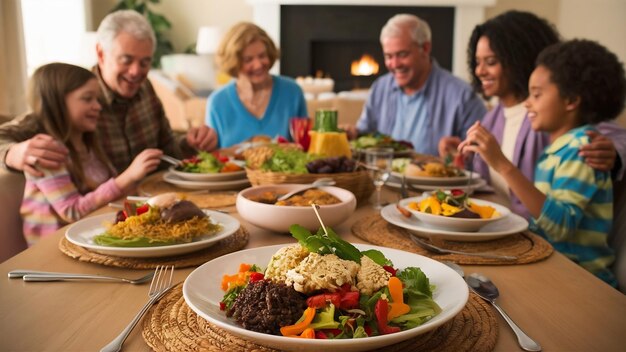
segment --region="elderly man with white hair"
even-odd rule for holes
[[[380,39],[384,55],[385,64],[389,72],[376,80],[372,86],[367,102],[356,126],[342,126],[353,139],[357,133],[378,132],[389,135],[394,139],[410,141],[418,153],[438,155],[438,142],[442,136],[458,136],[463,139],[466,130],[486,113],[485,106],[469,85],[440,67],[431,56],[431,33],[429,25],[418,17],[410,14],[400,14],[391,18],[382,29]]]
[[[105,152],[118,172],[124,171],[141,151],[147,148],[158,148],[167,154],[179,157],[192,154],[199,150],[213,150],[217,144],[217,136],[213,130],[205,126],[190,129],[186,135],[177,140],[172,131],[160,101],[147,78],[156,45],[155,35],[147,20],[137,12],[126,10],[112,13],[105,17],[98,28],[96,49],[98,62],[93,69],[102,91],[101,103],[103,107],[98,124],[99,140]],[[36,166],[40,165],[45,168],[54,169],[67,162],[68,152],[63,143],[46,134],[41,133],[42,127],[22,116],[0,127],[0,165],[15,170],[23,171],[36,176],[43,176]]]

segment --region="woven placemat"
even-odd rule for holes
[[[516,256],[517,260],[506,260],[454,254],[436,254],[425,250],[411,241],[408,231],[387,222],[378,214],[365,216],[357,221],[352,225],[352,231],[354,235],[373,244],[402,250],[419,254],[438,260],[445,260],[468,265],[478,264],[499,265],[526,264],[543,260],[552,254],[553,248],[548,242],[539,236],[528,232],[520,233],[489,241],[473,242],[461,242],[445,240],[437,240],[436,245],[448,249],[469,252],[491,252],[501,255]],[[427,238],[423,241],[430,242]]]
[[[182,296],[182,283],[171,290],[155,305],[148,312],[142,323],[142,335],[147,344],[155,351],[275,351],[275,350],[235,336],[203,319],[190,309]],[[451,320],[434,330],[397,344],[375,350],[384,352],[413,351],[492,351],[498,338],[498,322],[493,308],[471,292],[468,302],[462,311]]]
[[[152,196],[168,192],[175,192],[183,194],[186,198],[193,202],[200,208],[212,208],[225,207],[235,205],[236,201],[237,191],[191,191],[168,183],[163,180],[163,171],[150,176],[143,180],[137,188],[137,193],[143,196]]]
[[[218,257],[244,248],[248,242],[249,238],[249,233],[242,225],[234,234],[220,241],[208,248],[178,256],[151,258],[138,258],[118,257],[97,253],[69,242],[65,237],[62,237],[59,243],[59,249],[65,254],[80,261],[87,262],[109,266],[136,269],[152,269],[159,265],[173,265],[178,268],[197,266]]]

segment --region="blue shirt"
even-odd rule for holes
[[[242,142],[256,135],[266,135],[273,137],[280,135],[290,140],[289,127],[289,118],[294,117],[307,117],[306,103],[301,89],[292,79],[279,76],[272,76],[273,83],[271,96],[266,110],[260,119],[251,114],[245,107],[238,96],[234,80],[213,93],[208,99],[206,114],[206,124],[216,130],[218,137],[218,144],[220,148],[228,147]]]
[[[413,138],[420,140],[425,140],[427,137],[427,133],[426,124],[427,126],[428,113],[423,92],[421,91],[410,95],[402,94],[398,100],[398,107],[395,120],[396,122],[392,134],[396,139],[403,140],[409,140]]]
[[[447,136],[457,136],[464,140],[466,131],[476,121],[481,119],[487,112],[483,103],[469,85],[445,70],[440,68],[433,59],[431,72],[424,86],[418,93],[424,95],[426,118],[419,126],[408,126],[408,130],[404,131],[418,153],[438,155],[438,143],[441,138]],[[395,139],[407,139],[395,133],[397,120],[407,115],[408,111],[401,111],[398,102],[401,96],[405,94],[395,81],[390,72],[378,78],[374,83],[364,109],[356,126],[359,133],[378,132],[389,135]]]
[[[531,221],[531,230],[545,237],[557,250],[611,285],[616,286],[615,278],[608,267],[614,260],[613,252],[608,245],[608,235],[613,221],[613,192],[612,181],[609,173],[596,170],[587,165],[582,157],[578,155],[580,146],[589,143],[589,137],[585,135],[585,131],[594,129],[588,125],[573,129],[555,140],[544,152],[539,159],[535,173],[535,185],[546,197],[540,217]]]

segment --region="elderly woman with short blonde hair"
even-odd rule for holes
[[[217,59],[220,69],[234,78],[227,84],[213,93],[208,99],[206,114],[206,123],[217,131],[219,147],[223,148],[237,144],[257,135],[267,135],[271,137],[282,136],[289,139],[289,118],[306,116],[306,105],[301,88],[290,78],[270,74],[269,71],[279,56],[279,51],[272,40],[263,29],[249,22],[241,22],[232,27],[225,35],[218,48]]]

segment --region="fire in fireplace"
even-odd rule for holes
[[[367,54],[363,54],[359,60],[352,61],[351,67],[350,71],[352,76],[369,76],[377,74],[379,71],[379,65],[371,55]]]

